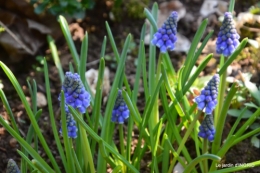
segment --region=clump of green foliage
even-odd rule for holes
[[[70,16],[76,18],[84,18],[85,16],[85,12],[87,9],[91,9],[94,7],[95,3],[95,1],[93,0],[83,0],[79,1],[61,0],[30,0],[30,3],[35,6],[35,13],[39,14],[46,11],[55,16],[61,15]]]
[[[121,3],[124,1],[120,0],[115,0],[114,5],[112,9],[112,11],[114,15],[115,19],[120,21],[124,15],[125,14],[130,17],[135,18],[145,18],[145,16],[143,12],[143,9],[149,5],[150,0],[140,0],[142,1],[134,0],[128,0],[123,2],[125,3]]]

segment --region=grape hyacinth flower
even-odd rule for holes
[[[151,42],[151,43],[159,48],[161,53],[166,53],[167,50],[173,51],[175,47],[174,45],[177,40],[176,33],[177,35],[177,25],[178,13],[175,11],[173,11],[166,21],[164,23],[160,29],[155,33]]]
[[[214,140],[215,130],[214,124],[213,121],[213,115],[211,114],[207,114],[209,115],[206,115],[199,128],[200,132],[199,130],[198,136],[202,138],[207,139],[211,142]]]
[[[226,57],[230,56],[235,50],[239,44],[240,43],[239,40],[240,37],[237,32],[235,28],[235,25],[232,17],[232,13],[230,12],[226,12],[224,16],[224,20],[220,29],[216,43],[216,51],[218,54],[222,54]]]
[[[68,137],[71,138],[77,138],[77,133],[78,129],[77,128],[76,123],[72,115],[69,111],[67,106],[65,105],[66,121],[67,127]],[[60,128],[59,132],[62,134],[62,128]]]
[[[13,159],[9,159],[7,166],[7,168],[6,173],[20,173],[20,171],[16,163]]]
[[[218,89],[219,81],[219,74],[215,74],[209,82],[208,82],[206,87],[202,90],[200,95],[195,98],[194,100],[197,104],[198,109],[205,112],[207,114],[212,114],[212,112],[216,106],[217,104]]]
[[[116,122],[120,124],[123,124],[125,120],[129,117],[129,110],[127,105],[126,104],[122,95],[122,91],[120,90],[118,90],[118,94],[116,100],[112,113],[112,117],[111,120],[112,122]]]
[[[90,104],[90,94],[86,91],[82,82],[79,75],[76,73],[66,72],[64,82],[62,86],[62,90],[64,91],[65,99],[65,103],[71,106],[76,109],[81,113],[85,113],[87,108]],[[60,101],[60,96],[59,99]]]

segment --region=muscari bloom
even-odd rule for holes
[[[169,49],[170,51],[174,50],[174,45],[177,40],[176,33],[177,35],[177,25],[178,13],[175,11],[173,11],[166,21],[164,23],[160,29],[155,33],[151,42],[151,43],[159,48],[161,53],[167,53],[165,52]]]
[[[64,82],[62,86],[62,90],[64,91],[65,98],[65,102],[66,104],[71,106],[76,109],[81,113],[85,113],[87,108],[90,104],[90,94],[86,91],[82,82],[79,75],[76,73],[66,72]],[[60,101],[60,96],[59,99]]]
[[[211,114],[207,114],[209,115],[206,115],[199,128],[200,132],[199,130],[198,136],[200,136],[201,138],[208,139],[211,143],[214,139],[215,131],[215,129],[213,121],[213,115]]]
[[[122,91],[120,90],[118,90],[118,94],[116,100],[112,113],[112,117],[111,120],[112,122],[116,122],[120,124],[123,124],[125,120],[129,117],[129,110],[126,104],[122,95]]]
[[[235,25],[232,17],[232,13],[228,12],[226,12],[224,16],[224,20],[220,29],[216,43],[216,51],[218,54],[222,54],[226,57],[230,56],[235,50],[239,44],[240,43],[239,40],[240,37],[237,32],[235,28]]]
[[[208,83],[206,87],[202,90],[200,95],[195,98],[194,100],[197,104],[198,109],[205,112],[207,114],[211,114],[214,109],[215,108],[217,103],[218,89],[219,79],[220,81],[218,73],[217,75],[216,73]]]
[[[7,168],[6,173],[20,173],[20,171],[16,163],[13,159],[9,159],[7,166]]]
[[[77,133],[78,129],[77,128],[76,123],[72,115],[69,111],[67,106],[65,105],[66,120],[67,126],[68,137],[71,138],[77,138]],[[62,128],[60,128],[59,132],[62,134]]]

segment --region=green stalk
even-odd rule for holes
[[[227,115],[227,112],[229,108],[229,104],[230,105],[234,95],[236,94],[237,90],[236,83],[234,83],[231,88],[228,94],[224,103],[222,102],[218,102],[218,104],[220,104],[222,109],[219,112],[218,118],[221,120],[225,120]],[[217,125],[216,123],[216,131],[215,138],[212,144],[212,153],[216,154],[218,151],[221,145],[222,135],[224,127],[225,121],[219,121]],[[223,88],[220,90],[224,90],[224,88]],[[224,81],[221,81],[221,83],[224,82]],[[220,98],[221,99],[222,99],[221,95]],[[226,79],[224,79],[225,80],[226,83]],[[224,93],[223,94],[224,96]]]
[[[202,154],[206,154],[208,151],[208,140],[207,139],[203,139],[203,143]],[[203,173],[208,173],[208,160],[206,159],[204,160],[203,161]]]
[[[56,172],[59,173],[61,172],[59,167],[48,146],[36,121],[34,115],[26,98],[20,85],[15,77],[8,67],[2,62],[0,60],[0,65],[11,82],[16,90],[16,91],[20,98],[25,108],[32,125],[33,125],[34,129],[37,134],[40,141],[44,150],[49,158]]]
[[[177,155],[179,155],[185,145],[186,142],[192,131],[193,129],[194,131],[194,127],[197,122],[198,119],[202,112],[202,111],[199,110],[198,113],[197,113],[189,126],[189,127],[186,132],[183,138],[182,139],[181,143],[180,143],[177,151]],[[177,158],[175,157],[172,162],[171,165],[171,167],[173,167],[172,165],[175,165]]]
[[[47,98],[48,107],[50,118],[51,125],[53,134],[54,136],[55,142],[57,146],[63,165],[66,171],[67,169],[68,171],[67,167],[67,163],[64,152],[63,147],[62,147],[58,132],[57,128],[56,123],[55,117],[52,104],[52,101],[50,89],[50,83],[49,79],[48,66],[45,58],[44,60],[44,70],[45,86]]]
[[[110,130],[112,110],[113,109],[116,98],[115,96],[117,95],[117,88],[119,83],[119,79],[123,71],[125,64],[126,57],[127,53],[127,50],[129,46],[131,38],[131,34],[130,36],[129,34],[125,42],[120,59],[117,70],[115,75],[115,79],[111,88],[110,94],[108,100],[105,112],[102,130],[101,132],[101,136],[104,140],[104,141],[108,142],[110,134],[107,134]],[[99,150],[98,159],[98,165],[97,172],[106,172],[106,162],[102,157],[100,152]]]
[[[125,150],[124,138],[124,134],[123,125],[121,124],[119,124],[119,130],[120,144],[120,148],[121,154],[125,159],[126,155]],[[126,169],[125,165],[123,165],[122,170],[123,173],[126,173]]]
[[[47,37],[48,45],[49,43],[49,47],[51,51],[51,52],[55,65],[58,70],[59,75],[61,83],[62,82],[64,81],[64,72],[62,68],[62,65],[61,65],[58,53],[57,48],[53,39],[49,34]]]

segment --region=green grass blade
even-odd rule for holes
[[[214,161],[220,161],[221,159],[221,158],[215,155],[211,154],[204,154],[200,156],[192,160],[193,161],[189,163],[183,173],[189,173],[193,170],[191,169],[194,169],[196,165],[204,160],[210,159]]]
[[[78,54],[75,46],[69,29],[68,24],[66,20],[63,16],[60,15],[58,18],[63,34],[66,40],[72,56],[77,70],[79,67],[79,56]]]
[[[64,71],[63,71],[61,63],[59,57],[58,53],[57,48],[53,39],[49,34],[47,37],[47,39],[51,52],[55,65],[58,70],[59,75],[61,83],[62,82],[64,81]]]
[[[64,152],[63,147],[62,147],[58,132],[55,119],[56,119],[54,114],[51,95],[50,88],[51,90],[50,85],[49,77],[48,66],[45,58],[44,60],[44,70],[45,86],[47,98],[48,107],[50,118],[50,119],[52,130],[54,136],[55,142],[57,146],[59,153],[60,156],[65,170],[69,170],[67,168],[67,163]],[[57,98],[58,100],[58,95]]]
[[[60,173],[60,169],[47,144],[36,121],[33,113],[28,102],[29,101],[27,101],[22,89],[17,80],[13,74],[7,66],[0,61],[0,65],[6,74],[16,90],[16,91],[20,98],[25,108],[29,118],[40,141],[44,150],[49,158],[56,172]]]
[[[119,51],[118,53],[117,47],[115,43],[114,38],[108,23],[106,21],[106,27],[107,31],[111,46],[112,46],[113,51],[116,58],[116,60],[119,67],[120,60],[121,62],[120,58]],[[128,81],[124,72],[125,71],[122,71],[123,77],[123,81],[126,88],[126,90],[130,95],[131,91],[130,86],[129,87]],[[129,42],[131,40],[130,38]]]
[[[157,31],[158,27],[157,29],[157,23],[154,17],[150,12],[149,10],[145,8],[144,11],[144,13],[146,17],[149,21],[151,25],[152,26],[154,31]]]
[[[192,64],[195,60],[193,60],[195,56],[195,52],[197,49],[198,43],[199,43],[206,28],[208,21],[206,18],[205,20],[203,20],[195,35],[188,53],[187,56],[186,60],[184,64],[185,67],[183,75],[182,86],[184,87],[186,80],[187,82],[191,71],[193,67]]]
[[[139,87],[141,73],[141,69],[143,65],[142,64],[143,55],[143,51],[146,51],[142,49],[144,49],[143,42],[145,36],[146,26],[147,25],[143,25],[141,32],[140,40],[141,40],[139,47],[138,56],[137,66],[135,79],[133,92],[132,93],[132,100],[135,104],[137,100],[138,90],[140,86]]]
[[[16,122],[12,111],[8,101],[2,89],[0,89],[0,96],[3,104],[9,116],[11,123],[12,127],[13,127],[17,134],[20,134],[20,132]]]
[[[111,88],[111,89],[107,104],[105,111],[103,125],[101,133],[101,136],[106,142],[109,141],[108,136],[110,135],[106,134],[110,131],[110,127],[112,111],[115,101],[117,94],[117,89],[121,75],[122,75],[125,64],[127,52],[131,39],[131,35],[128,35],[125,42],[120,59],[117,70],[116,69],[115,79]],[[105,172],[106,170],[106,162],[102,159],[100,151],[99,150],[98,159],[98,168],[97,172]]]
[[[103,85],[104,74],[105,64],[104,58],[101,58],[99,66],[98,77],[96,88],[96,93],[94,103],[92,118],[92,122],[94,123],[94,132],[97,133],[98,133],[98,128],[100,123],[99,123],[101,112],[102,99]],[[93,141],[91,144],[91,150],[93,154],[95,151],[96,145],[96,141]]]
[[[66,157],[68,165],[68,172],[75,172],[75,167],[72,152],[71,148],[73,147],[70,145],[69,136],[68,138],[67,122],[65,108],[65,98],[64,93],[65,92],[61,91],[60,100],[61,98],[61,113],[62,129],[62,133],[64,144],[66,155]]]
[[[18,154],[26,161],[26,163],[30,165],[30,167],[33,167],[31,168],[37,169],[35,166],[31,161],[22,151],[18,150],[17,149]]]
[[[223,130],[225,123],[225,121],[219,121],[217,125],[216,126],[216,131],[214,140],[212,144],[212,153],[216,154],[218,152],[221,145],[221,142]],[[230,89],[230,90],[227,96],[223,105],[224,105],[221,111],[219,119],[222,120],[226,120],[227,112],[229,108],[229,104],[230,105],[234,95],[236,94],[238,88],[237,87],[235,82]]]
[[[20,145],[24,147],[29,154],[34,158],[38,160],[39,160],[39,161],[45,168],[45,169],[49,171],[49,173],[53,173],[55,172],[43,159],[31,146],[30,144],[29,144],[18,134],[6,123],[4,119],[0,116],[0,123],[20,144]]]
[[[102,141],[103,144],[106,150],[114,155],[114,157],[115,157],[121,161],[128,167],[130,168],[132,172],[136,173],[140,172],[132,165],[120,154],[110,145],[106,142],[104,141],[102,137],[101,137],[92,130],[84,121],[76,111],[76,110],[69,106],[69,109],[72,114],[74,118],[87,132],[92,138],[98,142],[98,141]],[[102,157],[102,154],[100,153],[101,154],[100,156]]]
[[[198,77],[199,75],[204,69],[207,65],[209,61],[210,61],[213,56],[213,54],[209,54],[201,63],[198,67],[195,72],[190,78],[186,85],[184,87],[183,91],[183,95],[185,95],[185,94],[190,88],[194,82]]]

